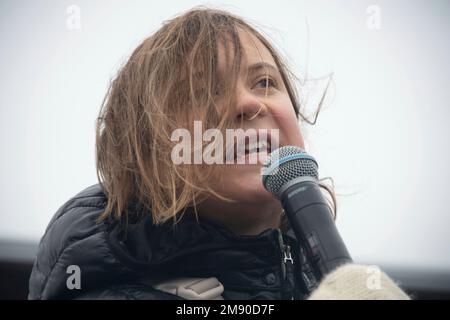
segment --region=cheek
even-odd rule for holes
[[[283,97],[278,101],[277,108],[274,108],[273,112],[273,116],[278,128],[280,128],[280,138],[284,145],[291,145],[300,147],[304,149],[304,141],[300,130],[300,126],[293,107],[289,97]]]

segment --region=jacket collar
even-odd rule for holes
[[[282,263],[283,258],[282,237],[280,229],[269,229],[255,236],[241,236],[233,233],[222,226],[201,219],[197,220],[193,214],[187,212],[183,217],[180,222],[175,225],[171,222],[156,226],[152,223],[150,214],[137,223],[129,225],[125,232],[117,224],[109,234],[109,244],[117,256],[125,265],[135,269],[146,282],[156,282],[177,277],[216,277],[225,287],[224,297],[241,299],[280,298],[284,279]],[[285,234],[283,240],[295,245],[295,239]]]

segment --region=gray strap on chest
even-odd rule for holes
[[[180,278],[174,279],[157,284],[152,286],[156,289],[172,294],[179,296],[185,299],[194,300],[223,300],[222,294],[224,290],[223,286],[214,276],[209,278]]]

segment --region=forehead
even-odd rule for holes
[[[249,31],[248,31],[239,28],[238,33],[239,39],[242,47],[242,51],[241,70],[245,70],[247,66],[262,62],[268,63],[276,67],[275,62],[270,52],[264,44],[254,35]],[[219,43],[218,48],[218,65],[219,71],[223,71],[227,69],[227,64],[225,50],[223,43]],[[229,50],[233,50],[232,48],[228,48]]]

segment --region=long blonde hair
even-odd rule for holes
[[[206,126],[224,129],[228,124],[226,114],[219,114],[215,106],[214,92],[217,88],[217,50],[219,43],[224,44],[227,53],[228,40],[231,39],[234,60],[227,74],[228,79],[236,79],[238,75],[242,50],[238,35],[238,27],[256,36],[270,52],[279,70],[297,116],[302,121],[309,121],[303,116],[294,84],[296,78],[273,47],[260,32],[240,18],[225,11],[206,8],[195,8],[164,23],[162,27],[139,45],[111,83],[102,105],[96,127],[96,157],[98,178],[107,195],[107,206],[99,220],[112,216],[119,219],[151,212],[154,224],[162,223],[182,212],[188,207],[196,205],[209,195],[223,197],[208,186],[208,182],[216,174],[211,166],[176,165],[169,159],[173,144],[171,134],[176,128],[191,128],[193,119],[201,119]],[[321,186],[331,197],[330,205],[336,214],[336,202],[333,188],[321,182]],[[234,81],[228,81],[229,85],[224,88],[229,106],[234,100]]]

